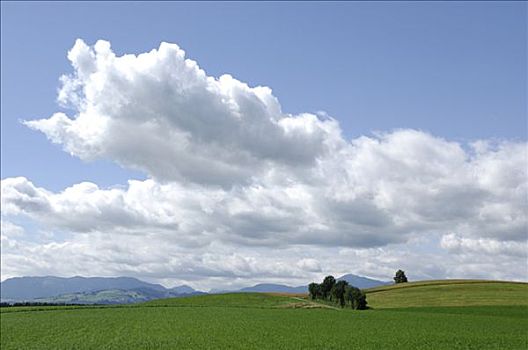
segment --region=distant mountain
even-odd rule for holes
[[[98,303],[102,304],[129,303],[162,298],[177,297],[199,294],[203,294],[186,285],[174,287],[169,289],[161,285],[144,282],[135,278],[127,277],[117,277],[113,278],[95,277],[86,278],[77,276],[70,278],[48,276],[46,277],[30,277],[10,278],[0,284],[1,301],[7,302],[24,301],[32,301],[62,303]],[[282,293],[308,293],[308,286],[291,286],[279,284],[259,284],[233,291],[214,290],[210,293],[243,292]],[[390,282],[385,282],[351,274],[347,274],[338,278],[337,280],[346,280],[349,284],[362,289],[391,284]]]
[[[6,280],[0,284],[1,301],[26,301],[38,299],[43,299],[71,294],[90,294],[91,292],[113,290],[144,292],[147,296],[157,293],[163,297],[166,295],[187,294],[197,292],[189,286],[183,286],[167,289],[161,285],[144,282],[135,278],[127,277],[103,278],[105,277],[79,277],[79,276],[68,278],[48,276],[44,277],[27,277],[11,278]]]
[[[111,289],[98,291],[74,293],[65,294],[53,297],[32,299],[33,302],[52,303],[81,304],[125,304],[141,302],[157,299],[166,298],[185,297],[195,295],[206,294],[206,293],[195,291],[188,293],[177,293],[169,291],[161,291],[142,287],[135,289],[127,290]]]
[[[218,294],[233,293],[237,291],[235,290],[229,290],[225,289],[211,288],[208,293],[211,294]]]
[[[368,278],[352,274],[347,274],[337,278],[337,281],[343,280],[348,282],[351,285],[358,288],[362,289],[371,288],[379,286],[391,284],[391,282],[385,282],[378,280]]]
[[[164,297],[158,294],[163,294],[163,292],[152,290],[156,296],[154,297],[144,291],[129,290],[107,289],[107,290],[84,292],[63,294],[61,295],[43,298],[38,298],[31,300],[34,302],[50,303],[85,304],[119,304],[141,302]]]
[[[217,290],[211,290],[211,293],[242,292],[250,292],[273,293],[308,293],[308,286],[301,286],[295,287],[279,284],[258,284],[251,287],[247,287],[237,290],[233,291]],[[336,279],[339,280],[346,280],[349,284],[361,289],[371,288],[384,285],[391,284],[391,282],[385,282],[356,275],[352,274],[347,274]],[[322,281],[318,281],[319,284]]]
[[[173,287],[168,290],[174,293],[180,294],[193,293],[197,291],[192,288],[192,287],[185,285],[180,285],[182,286]]]
[[[251,287],[242,288],[236,292],[251,292],[272,293],[307,293],[308,290],[306,286],[293,287],[285,285],[275,284],[258,284]]]

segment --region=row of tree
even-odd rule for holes
[[[367,304],[366,295],[360,289],[350,285],[347,281],[336,281],[333,276],[327,276],[321,284],[313,283],[309,284],[309,289],[310,297],[314,300],[316,299],[334,302],[342,307],[348,306],[353,309],[362,310],[367,309]]]

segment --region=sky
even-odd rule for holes
[[[288,2],[284,3],[56,2],[1,2],[1,93],[2,279],[26,275],[132,276],[170,286],[185,284],[201,289],[238,287],[263,282],[305,284],[328,274],[354,273],[388,281],[402,267],[411,280],[439,278],[482,278],[528,280],[528,253],[527,49],[527,5],[523,2]]]

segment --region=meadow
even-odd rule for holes
[[[528,306],[528,284],[524,283],[493,281],[471,280],[432,280],[434,281],[413,282],[373,288],[366,290],[368,297],[369,305],[375,308],[389,308],[439,306],[472,306],[495,305],[523,305]]]
[[[410,284],[403,287],[387,287],[370,290],[366,295],[373,309],[363,311],[334,309],[311,301],[303,296],[248,293],[213,295],[151,301],[143,304],[103,307],[3,308],[1,314],[1,349],[314,349],[351,349],[526,349],[528,344],[528,284],[466,283],[447,283],[421,286]],[[469,306],[427,305],[432,293],[443,299],[442,285],[446,288],[447,295],[457,295],[481,304]],[[400,307],[396,304],[404,291],[409,292],[415,302]],[[448,305],[453,298],[443,298]],[[493,288],[493,293],[489,294],[487,288]]]

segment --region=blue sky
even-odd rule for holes
[[[30,174],[37,184],[57,190],[82,180],[89,180],[105,186],[123,183],[129,178],[143,178],[143,174],[122,169],[108,161],[82,162],[49,143],[43,135],[34,132],[19,123],[20,119],[44,118],[59,110],[55,101],[59,75],[72,72],[65,55],[78,37],[92,44],[99,39],[109,40],[116,53],[140,53],[156,48],[161,41],[176,42],[213,77],[228,73],[249,84],[270,86],[281,102],[284,111],[291,113],[324,111],[339,120],[346,136],[352,138],[379,130],[410,128],[425,130],[439,136],[462,141],[493,137],[525,140],[527,135],[526,108],[526,2],[439,2],[309,3],[101,3],[2,3],[2,177]],[[61,176],[57,176],[56,168],[61,169]]]
[[[1,75],[2,278],[25,275],[133,276],[170,286],[184,283],[200,289],[228,289],[263,282],[299,285],[332,274],[354,273],[386,280],[401,267],[411,279],[454,278],[483,278],[528,280],[528,275],[517,268],[526,262],[528,245],[527,42],[527,6],[526,2],[187,2],[1,2]]]

